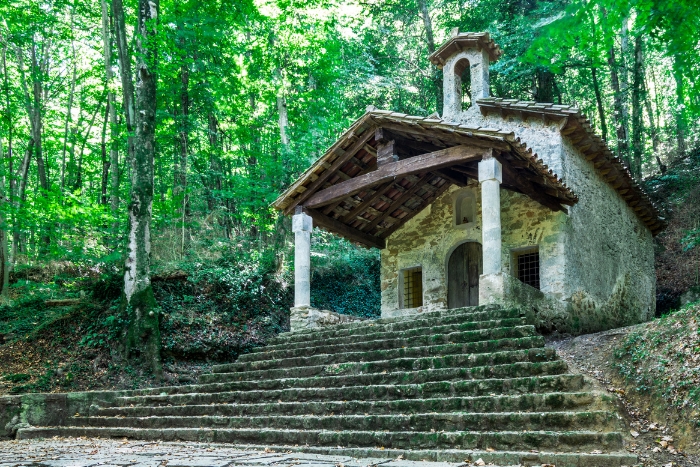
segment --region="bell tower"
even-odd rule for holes
[[[502,55],[502,51],[496,43],[492,40],[487,32],[476,33],[470,32],[460,33],[456,27],[447,41],[429,57],[430,61],[439,68],[443,70],[443,113],[442,118],[451,121],[462,121],[466,113],[478,108],[477,100],[482,98],[489,97],[489,64],[496,61]]]

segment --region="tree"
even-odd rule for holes
[[[136,43],[137,56],[136,69],[135,123],[136,127],[133,156],[130,160],[131,172],[131,191],[129,209],[129,229],[124,282],[124,302],[129,318],[126,340],[126,357],[137,360],[147,368],[158,378],[162,377],[162,366],[160,350],[159,310],[154,296],[150,278],[151,223],[153,204],[154,166],[156,119],[156,68],[157,32],[159,0],[139,0]]]

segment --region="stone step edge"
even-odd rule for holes
[[[275,403],[278,405],[296,405],[319,404],[346,404],[359,402],[362,403],[380,403],[388,405],[406,401],[418,403],[428,403],[431,401],[453,399],[467,400],[490,399],[519,399],[527,397],[536,397],[543,398],[555,396],[562,397],[580,397],[589,396],[600,399],[604,404],[613,400],[607,392],[598,390],[589,390],[587,391],[559,392],[526,393],[520,394],[500,394],[492,396],[488,395],[476,396],[451,396],[440,398],[420,398],[399,400],[373,399],[350,400],[306,401],[284,401]],[[235,406],[256,408],[260,406],[269,405],[269,402],[263,403],[224,403],[202,404],[187,404],[173,405],[169,407],[188,407],[191,408],[221,406]],[[98,407],[97,411],[108,410],[114,411],[143,409],[152,408],[159,409],[168,407],[168,406],[115,406]],[[589,402],[580,406],[590,405]]]
[[[402,350],[406,352],[410,352],[415,349],[434,349],[447,346],[462,347],[471,343],[456,343],[454,344],[444,344],[371,350],[342,352],[327,352],[304,356],[285,357],[279,358],[240,361],[213,366],[209,375],[238,374],[248,371],[270,370],[276,368],[245,369],[246,366],[254,366],[264,362],[274,362],[280,365],[291,360],[303,359],[328,358],[335,356],[343,356],[344,360],[340,362],[330,362],[322,364],[310,365],[315,366],[331,365],[339,363],[371,363],[402,359],[410,359],[414,360],[423,359],[450,358],[467,355],[484,355],[534,351],[551,348],[543,345],[523,348],[497,347],[493,349],[447,353],[432,353],[428,350],[422,350],[428,354],[415,356],[400,356],[388,359],[383,354],[375,357],[366,357],[367,354],[374,353],[378,354]],[[513,338],[495,339],[505,345]],[[297,367],[287,367],[279,366],[279,368],[299,368]],[[308,369],[308,364],[303,367]],[[372,358],[366,360],[363,358]]]
[[[501,380],[510,380],[529,377],[558,376],[567,374],[568,366],[562,359],[541,362],[519,362],[497,365],[486,365],[471,367],[453,367],[433,369],[421,369],[410,371],[401,371],[345,374],[304,377],[249,380],[204,383],[197,386],[203,386],[233,384],[260,383],[267,381],[287,381],[296,380],[300,382],[320,378],[329,378],[328,385],[322,388],[337,389],[344,388],[348,389],[378,386],[386,386],[390,384],[375,384],[356,386],[336,386],[332,385],[334,379],[338,379],[343,377],[380,375],[399,378],[403,375],[427,372],[467,370],[472,373],[477,373],[486,369],[492,369],[499,370],[507,367],[532,368],[539,366],[553,367],[556,371],[561,366],[562,373],[528,375],[524,376],[502,377],[498,378],[488,377],[469,378],[460,380],[448,379],[429,381],[422,383],[408,383],[404,385],[446,382],[471,381],[482,381],[494,379]],[[316,386],[285,386],[269,390],[296,389],[320,389]],[[266,390],[266,389],[254,388],[250,389],[239,389],[224,392],[246,392]],[[162,394],[151,393],[124,397],[148,397],[161,396]],[[183,392],[165,395],[176,395],[189,394]],[[219,393],[219,391],[203,393]],[[391,386],[396,385],[394,382]]]
[[[352,336],[346,336],[338,339],[338,344],[332,345],[366,344],[374,342],[378,342],[395,341],[403,339],[419,339],[429,337],[438,334],[442,336],[448,336],[453,334],[468,335],[484,334],[483,339],[468,342],[476,342],[486,340],[493,340],[492,335],[498,332],[502,333],[513,330],[516,330],[531,333],[526,336],[501,337],[504,338],[510,338],[531,337],[538,336],[535,326],[530,324],[522,324],[515,326],[502,326],[490,328],[461,331],[459,330],[442,333],[439,328],[449,327],[450,325],[431,327],[433,328],[421,328],[427,331],[423,334],[415,335],[406,337],[399,331],[378,332],[374,333],[363,334],[361,339],[352,339]],[[327,348],[329,347],[327,340],[320,339],[318,340],[312,339],[295,342],[282,343],[270,342],[265,347],[258,347],[258,349],[274,350],[295,349],[311,349],[320,347]],[[341,339],[346,339],[346,341],[341,341]]]
[[[506,350],[494,352],[472,353],[461,353],[412,357],[399,357],[388,359],[361,361],[353,361],[331,362],[320,364],[299,366],[262,368],[258,369],[245,369],[241,371],[215,372],[204,374],[199,377],[208,380],[216,377],[231,376],[252,377],[272,371],[283,371],[291,375],[297,371],[314,369],[319,371],[312,376],[302,377],[270,378],[268,380],[302,378],[309,378],[317,376],[345,376],[359,374],[355,372],[345,373],[322,373],[327,369],[336,368],[340,371],[355,369],[364,365],[387,366],[381,371],[362,372],[363,375],[376,374],[385,374],[381,372],[391,373],[437,369],[462,368],[481,368],[487,366],[493,367],[497,366],[510,365],[517,363],[540,363],[561,361],[554,349],[543,347],[533,347],[535,348]],[[433,363],[447,359],[468,359],[471,355],[480,356],[475,359],[477,360],[486,356],[496,354],[500,356],[519,354],[527,354],[528,359],[519,360],[507,364],[489,365],[464,366],[464,362],[454,362],[438,368],[423,368],[407,370],[391,371],[386,370],[396,370],[390,366],[400,361],[404,362],[429,361]],[[529,359],[536,357],[536,352],[546,352],[547,360],[538,360],[533,362]],[[261,381],[256,379],[240,381]],[[282,358],[276,362],[282,362]]]
[[[288,332],[279,334],[270,339],[270,344],[286,344],[313,339],[346,338],[360,335],[368,330],[373,330],[377,332],[405,332],[410,330],[440,326],[478,325],[484,328],[492,327],[494,322],[505,321],[518,321],[525,324],[528,319],[517,310],[496,310],[502,315],[488,315],[484,312],[460,315],[456,314],[426,318],[419,318],[414,320],[390,323],[381,323],[376,320],[365,321],[361,323],[356,323],[351,327],[337,329],[332,326],[301,332]]]
[[[232,383],[212,383],[198,385],[163,387],[157,388],[148,393],[129,393],[125,394],[118,392],[114,400],[134,399],[138,398],[157,397],[182,396],[192,394],[205,394],[209,395],[246,392],[244,391],[226,388],[225,386]],[[426,384],[431,384],[448,383],[451,385],[457,383],[489,382],[498,381],[502,383],[509,381],[519,381],[533,378],[538,379],[547,379],[560,377],[579,378],[583,378],[583,384],[582,388],[590,387],[592,384],[591,380],[585,376],[578,373],[560,373],[562,374],[546,375],[524,376],[509,378],[493,378],[462,380],[439,380],[423,383],[382,384],[372,385],[378,387],[393,387],[420,386]],[[319,389],[315,387],[285,387],[287,388],[273,389],[269,391],[296,390],[304,390]],[[174,392],[168,393],[163,390],[177,388],[184,388],[189,390],[186,392]],[[346,386],[342,389],[347,389],[363,387],[364,388],[368,386]],[[216,391],[200,391],[203,389],[220,389]],[[495,393],[504,396],[513,395],[506,393]],[[342,388],[325,387],[322,389],[340,389]],[[548,394],[538,392],[536,394]],[[423,371],[432,371],[430,370],[420,370]]]
[[[380,325],[409,321],[438,318],[442,316],[459,314],[470,315],[492,311],[511,311],[515,309],[511,307],[506,308],[499,305],[482,305],[480,306],[464,307],[452,309],[444,309],[412,314],[404,316],[391,317],[387,318],[369,319],[358,322],[344,323],[331,326],[321,329],[336,329],[340,330],[361,327],[369,322]],[[293,335],[300,335],[311,334],[319,330],[317,329],[306,329],[293,332],[289,332],[281,333],[278,337],[282,338]]]

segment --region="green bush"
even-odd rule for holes
[[[313,307],[366,318],[374,318],[380,315],[381,302],[380,287],[380,263],[378,250],[359,248],[342,239],[338,239],[320,231],[315,231],[312,249],[311,272],[311,303]]]

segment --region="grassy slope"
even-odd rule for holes
[[[640,406],[647,407],[654,418],[673,425],[683,444],[697,451],[700,447],[693,445],[700,437],[700,302],[644,324],[635,326],[617,346],[613,353],[613,366],[629,394],[633,397]]]

